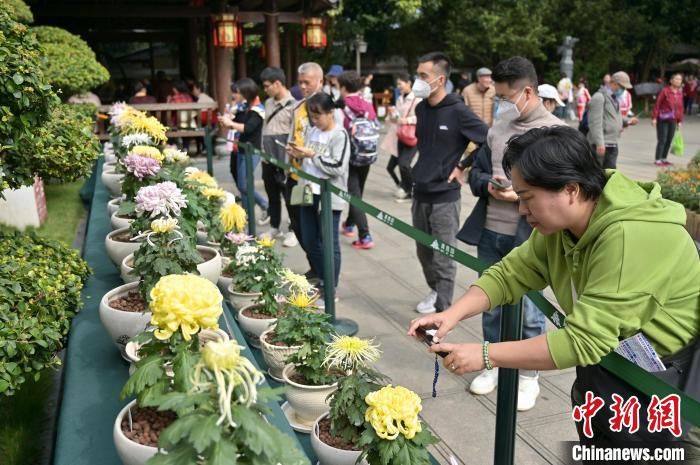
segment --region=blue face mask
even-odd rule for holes
[[[616,97],[621,97],[623,95],[624,91],[625,90],[621,88],[612,93]]]

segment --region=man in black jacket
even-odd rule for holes
[[[417,120],[416,131],[420,156],[412,171],[414,181],[412,213],[413,225],[449,245],[456,246],[456,236],[459,226],[461,177],[455,177],[452,173],[469,143],[481,144],[485,141],[488,129],[485,123],[466,107],[461,97],[455,94],[448,94],[445,87],[450,71],[450,60],[444,53],[432,52],[420,58],[417,70],[418,77],[412,86],[414,95],[423,99],[415,108]],[[423,313],[445,310],[452,302],[456,266],[454,261],[429,247],[417,245],[417,253],[427,283],[431,290],[424,300],[417,305],[416,311]]]

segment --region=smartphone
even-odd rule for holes
[[[506,189],[510,187],[511,187],[512,183],[509,181],[500,181],[493,178],[491,178],[487,181],[496,187],[500,189]]]
[[[430,335],[426,330],[426,329],[422,327],[418,327],[416,330],[416,334],[418,338],[419,338],[426,344],[430,347],[434,344],[433,339],[433,332],[435,331],[430,331]],[[440,357],[445,358],[448,354],[448,352],[436,352]]]

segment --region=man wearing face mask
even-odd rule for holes
[[[494,68],[492,76],[496,94],[500,100],[493,127],[489,131],[486,144],[476,153],[473,166],[468,177],[472,193],[480,199],[456,238],[477,247],[478,258],[489,264],[497,263],[513,249],[529,238],[532,229],[525,218],[518,213],[518,196],[510,185],[502,166],[503,156],[508,142],[512,137],[526,133],[530,129],[564,124],[546,109],[537,93],[537,76],[533,64],[525,58],[516,56],[502,61]],[[537,372],[521,370],[519,382],[518,410],[523,411],[533,408],[540,391]],[[529,299],[524,298],[522,339],[532,338],[544,334],[545,324],[544,316]],[[481,316],[484,340],[494,344],[500,341],[501,314],[510,310],[508,306],[499,306]],[[470,383],[470,392],[479,395],[489,394],[498,386],[498,370],[485,370]]]
[[[413,190],[412,219],[415,227],[450,245],[456,245],[456,235],[459,225],[461,176],[454,176],[452,173],[469,143],[481,144],[485,141],[488,128],[465,104],[460,95],[447,92],[445,87],[450,71],[450,59],[440,52],[432,52],[418,59],[417,78],[412,86],[413,95],[423,100],[415,106],[417,147],[420,155],[412,170]],[[454,261],[428,247],[417,245],[417,253],[430,293],[415,308],[420,314],[444,310],[450,305],[453,295],[456,266]]]
[[[631,89],[632,87],[628,74],[623,71],[618,71],[611,76],[609,80],[592,97],[588,105],[588,121],[589,131],[586,137],[592,146],[603,168],[615,169],[618,155],[618,140],[623,129],[629,125],[635,125],[639,122],[637,118],[623,118],[620,113],[619,106],[619,100],[626,89]]]

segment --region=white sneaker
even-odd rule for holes
[[[540,389],[537,376],[532,377],[519,375],[519,385],[517,405],[517,411],[527,411],[531,409],[535,406],[536,400],[540,392]]]
[[[298,245],[298,241],[294,232],[290,231],[284,235],[284,239],[282,243],[283,247],[294,247]]]
[[[406,198],[408,195],[403,188],[399,187],[395,192],[394,195],[396,198],[401,199]]]
[[[419,313],[431,313],[436,311],[435,307],[435,303],[437,299],[437,291],[431,290],[429,294],[420,302],[416,305],[416,311]]]
[[[267,211],[268,210],[262,210],[259,218],[257,222],[258,225],[262,226],[268,224],[270,221],[270,217]]]
[[[491,370],[484,370],[470,383],[469,390],[472,393],[478,395],[485,395],[491,393],[498,386],[498,367]]]

